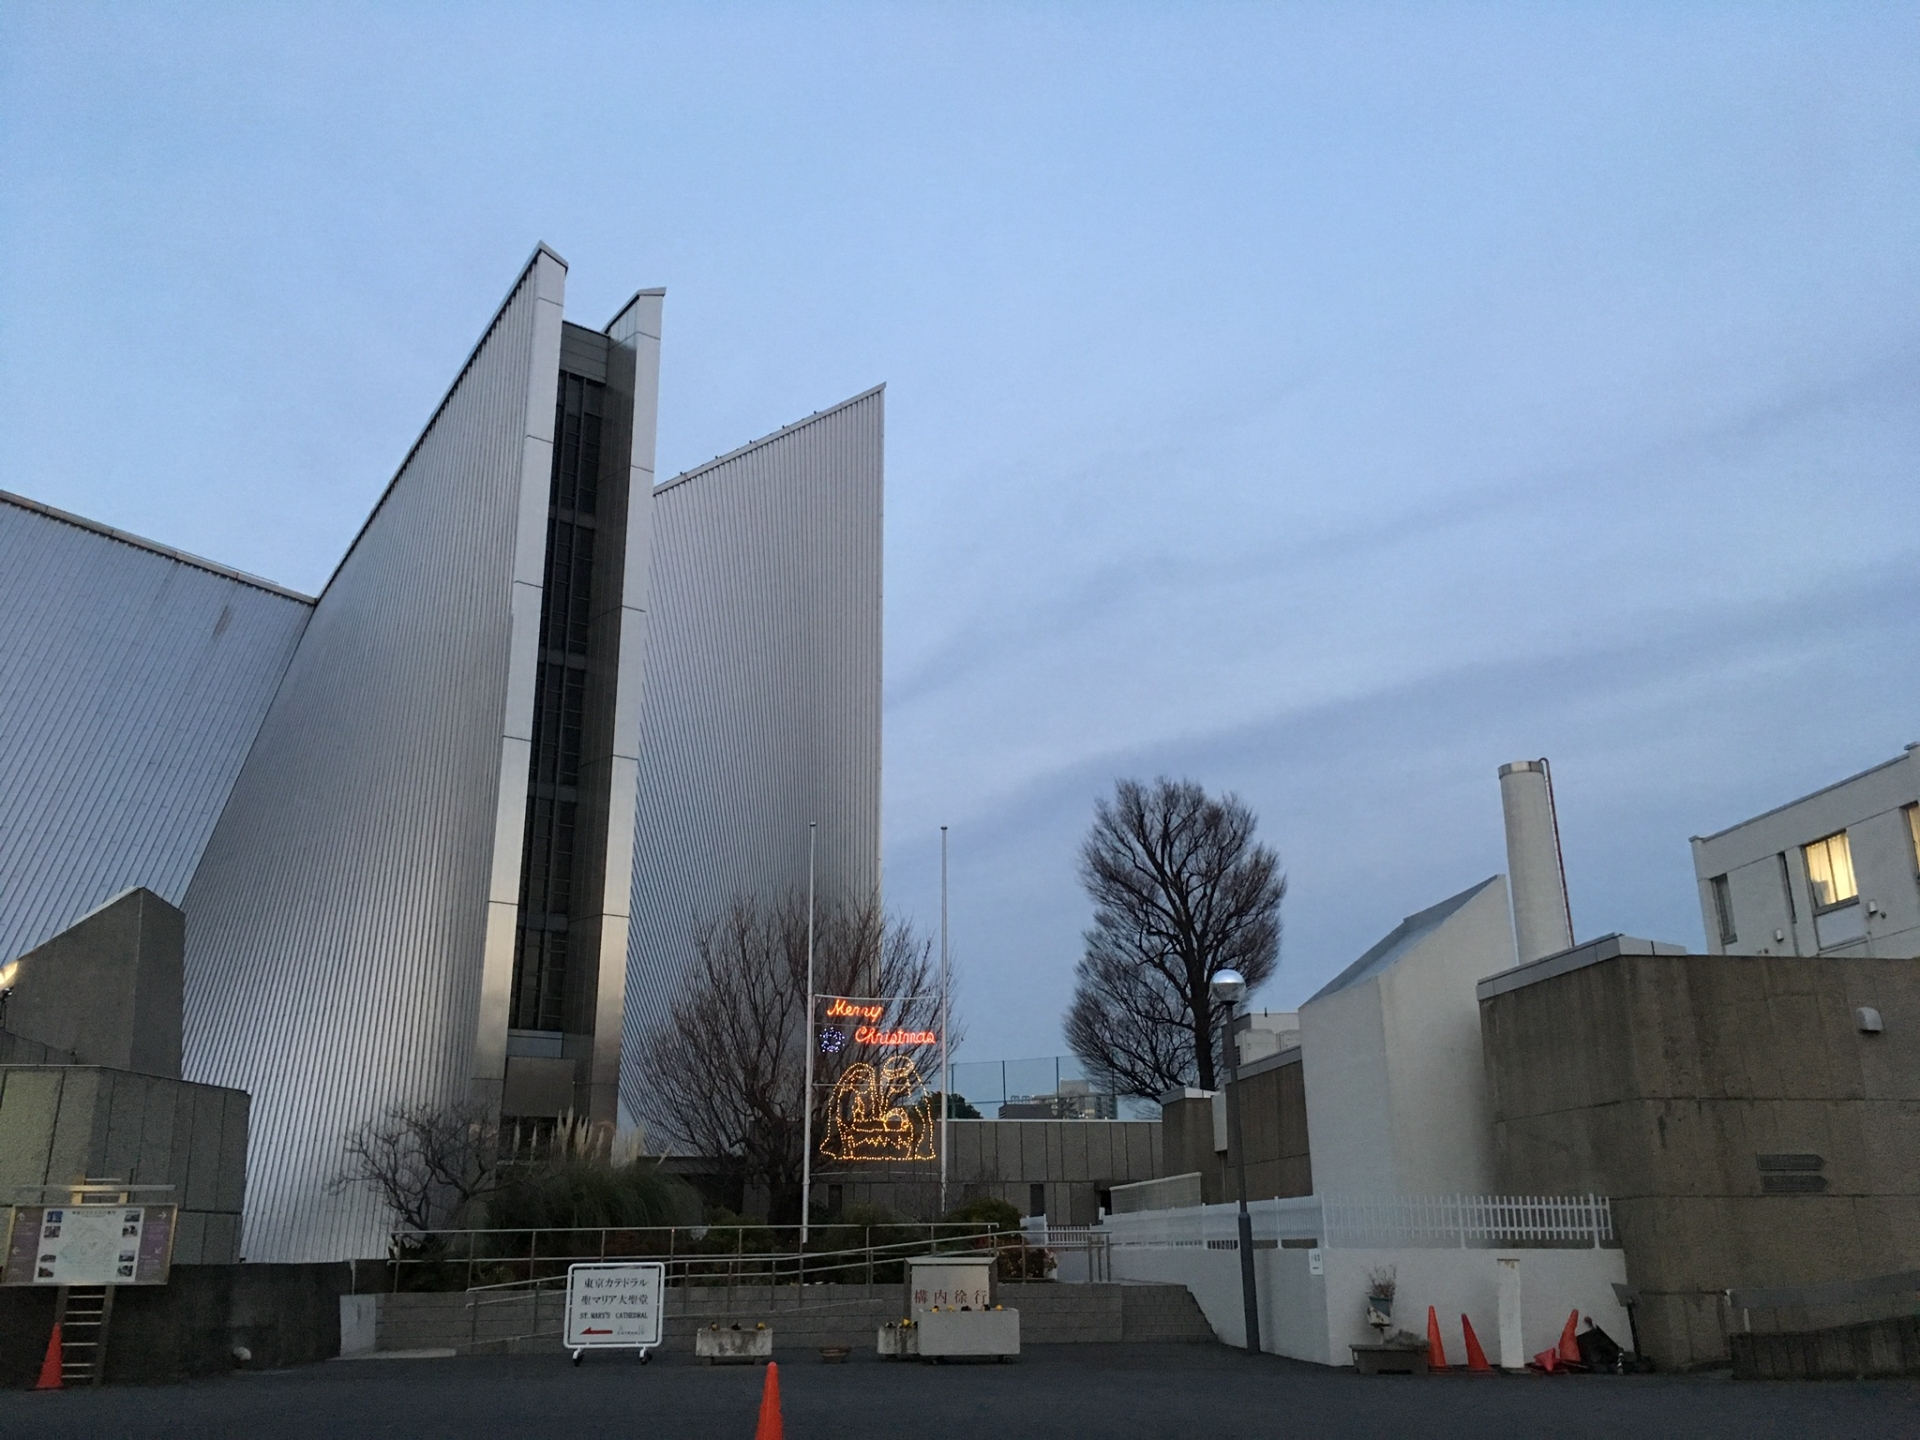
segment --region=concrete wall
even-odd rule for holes
[[[1351,1195],[1490,1193],[1494,1188],[1475,984],[1480,978],[1512,967],[1514,952],[1505,881],[1499,875],[1408,920],[1301,1009],[1304,1103],[1312,1139],[1311,1179],[1318,1192]]]
[[[1025,1214],[1031,1212],[1032,1186],[1042,1185],[1048,1218],[1056,1224],[1083,1225],[1096,1222],[1102,1194],[1114,1185],[1162,1175],[1161,1123],[1152,1121],[958,1120],[950,1122],[949,1203],[953,1208],[980,1197],[1003,1199]],[[830,1186],[838,1186],[842,1207],[858,1203],[876,1204],[913,1218],[929,1218],[938,1212],[938,1165],[870,1165],[831,1173],[815,1171],[815,1203],[828,1203]]]
[[[776,1355],[816,1355],[819,1346],[843,1344],[871,1356],[879,1325],[901,1318],[902,1286],[892,1283],[723,1288],[673,1287],[667,1291],[662,1353],[691,1354],[696,1329],[710,1323],[767,1323]],[[996,1285],[996,1301],[1019,1312],[1023,1345],[1075,1343],[1207,1342],[1213,1334],[1188,1292],[1181,1285],[1009,1283]],[[464,1292],[378,1294],[355,1298],[369,1303],[375,1347],[380,1352],[451,1348],[463,1353],[556,1353],[560,1348],[565,1293],[556,1289],[537,1295],[526,1293],[476,1297]]]
[[[1529,1356],[1555,1343],[1571,1310],[1590,1317],[1624,1346],[1629,1339],[1628,1321],[1610,1286],[1626,1277],[1622,1252],[1616,1249],[1530,1249],[1513,1251],[1449,1249],[1348,1250],[1255,1249],[1255,1269],[1263,1351],[1326,1365],[1351,1365],[1350,1345],[1373,1343],[1376,1335],[1364,1322],[1364,1300],[1372,1271],[1392,1267],[1396,1277],[1395,1321],[1399,1327],[1424,1335],[1427,1306],[1436,1309],[1450,1363],[1465,1362],[1460,1315],[1467,1315],[1490,1358],[1499,1365],[1498,1260],[1518,1258],[1522,1289],[1521,1312],[1524,1353]],[[1244,1347],[1246,1340],[1238,1254],[1229,1248],[1116,1246],[1110,1255],[1114,1280],[1175,1282],[1187,1285],[1223,1342]]]
[[[1302,1051],[1295,1046],[1242,1066],[1239,1079],[1218,1096],[1198,1090],[1162,1097],[1163,1174],[1198,1173],[1204,1203],[1220,1203],[1236,1198],[1236,1177],[1230,1165],[1230,1151],[1221,1145],[1229,1130],[1219,1112],[1229,1093],[1242,1105],[1242,1142],[1246,1149],[1248,1199],[1300,1196],[1313,1193],[1314,1185]]]
[[[137,888],[121,894],[20,958],[14,990],[7,1003],[7,1029],[44,1045],[74,1054],[80,1062],[178,1079],[181,1073],[184,915],[151,890]]]
[[[19,1188],[61,1184],[83,1176],[116,1178],[132,1184],[171,1185],[179,1212],[174,1249],[176,1265],[225,1264],[238,1259],[239,1227],[245,1189],[249,1100],[244,1092],[90,1066],[0,1066],[0,1196]]]
[[[1631,1280],[1642,1290],[1641,1339],[1649,1354],[1668,1367],[1725,1362],[1728,1352],[1720,1292],[1866,1278],[1920,1266],[1920,960],[1624,954],[1583,946],[1599,958],[1532,980],[1525,971],[1483,985],[1481,1006],[1500,1190],[1507,1193],[1610,1194]],[[1818,1171],[1765,1173],[1761,1156],[1818,1156]],[[1864,1004],[1882,1011],[1885,1034],[1859,1034],[1853,1011]],[[1804,1193],[1776,1193],[1783,1184],[1808,1186]]]
[[[69,1065],[77,1063],[77,1059],[72,1052],[51,1047],[4,1029],[0,1029],[0,1065]]]
[[[1190,1090],[1182,1094],[1162,1096],[1161,1115],[1163,1173],[1169,1175],[1199,1173],[1203,1198],[1206,1203],[1220,1203],[1228,1197],[1225,1148],[1216,1148],[1214,1113],[1214,1092]]]
[[[266,1369],[324,1360],[339,1352],[339,1297],[350,1283],[348,1265],[177,1265],[165,1286],[116,1289],[104,1376],[106,1383],[152,1383],[227,1372],[237,1368]],[[19,1388],[33,1384],[45,1352],[54,1313],[56,1286],[0,1289],[0,1387]],[[236,1346],[247,1348],[252,1358],[240,1363],[233,1353]]]

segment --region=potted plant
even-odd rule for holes
[[[1397,1272],[1393,1266],[1369,1272],[1369,1291],[1365,1302],[1367,1323],[1383,1336],[1392,1322],[1392,1307],[1397,1288]]]

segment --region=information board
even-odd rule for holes
[[[12,1207],[0,1284],[13,1285],[164,1285],[169,1275],[176,1207],[172,1205],[112,1205],[25,1205]]]
[[[564,1347],[575,1352],[595,1348],[626,1348],[651,1349],[661,1343],[664,1308],[665,1268],[661,1262],[626,1262],[622,1263],[580,1263],[569,1266],[564,1339]]]

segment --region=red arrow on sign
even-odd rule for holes
[[[586,1328],[581,1332],[586,1335],[601,1334],[611,1334],[611,1329],[604,1329]]]

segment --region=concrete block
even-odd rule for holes
[[[378,1296],[351,1294],[339,1296],[340,1320],[340,1356],[347,1357],[374,1353],[377,1342]]]
[[[774,1335],[772,1329],[761,1323],[736,1327],[711,1325],[695,1332],[695,1356],[710,1364],[727,1363],[758,1363],[772,1358]]]
[[[1015,1356],[1019,1354],[1021,1341],[1020,1312],[1012,1308],[993,1311],[936,1311],[918,1317],[919,1353],[923,1358],[994,1356]]]

